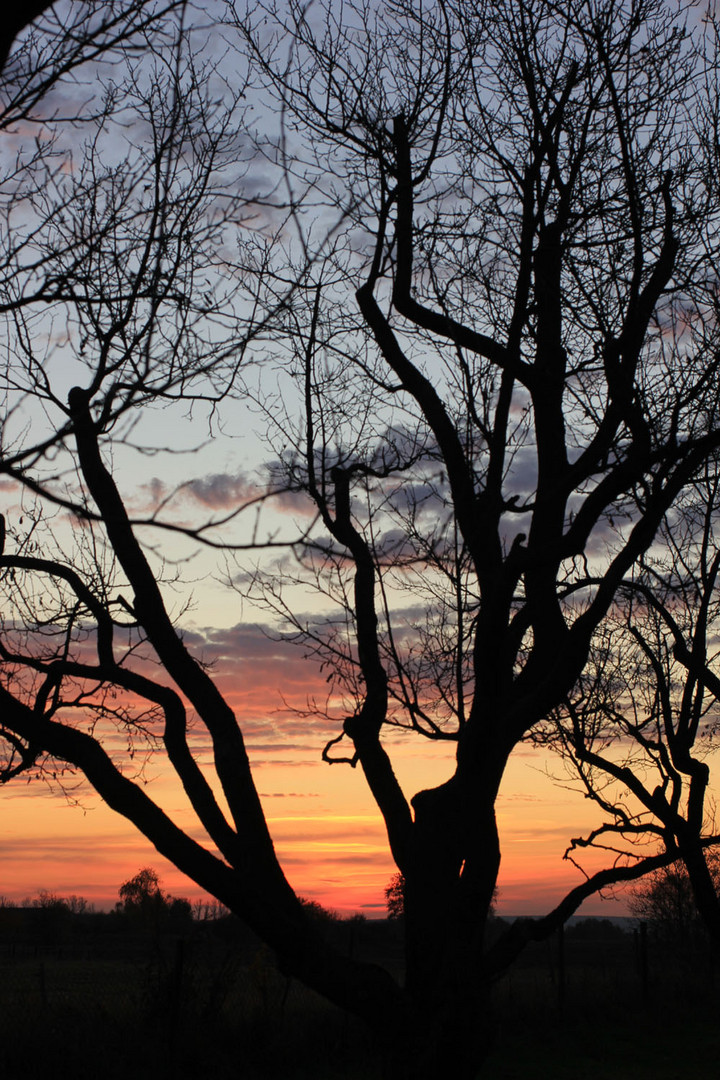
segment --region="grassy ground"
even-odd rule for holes
[[[699,964],[671,969],[656,963],[644,989],[633,964],[604,966],[599,963],[568,969],[564,995],[560,994],[557,972],[544,972],[540,966],[527,966],[509,975],[497,989],[498,1045],[487,1064],[483,1077],[489,1080],[717,1080],[720,1051],[720,996],[713,984],[712,970]]]
[[[380,1068],[374,1045],[362,1026],[312,993],[276,973],[265,950],[239,957],[230,950],[180,955],[171,949],[141,959],[99,958],[44,954],[0,957],[0,1078],[14,1080],[67,1076],[77,1080],[151,1080],[379,1080]],[[679,980],[655,977],[644,1000],[634,967],[587,966],[569,970],[562,1002],[556,972],[536,958],[513,972],[497,989],[498,1044],[482,1074],[483,1080],[708,1080],[717,1078],[720,1043],[719,1005],[708,978],[686,970]]]
[[[188,966],[179,985],[176,971],[159,969],[156,964],[37,959],[0,963],[0,1077],[4,1080],[32,1080],[63,1076],[78,1080],[188,1080],[337,1080],[365,1080],[376,1075],[376,1056],[363,1026],[303,987],[274,973],[262,955],[255,964],[233,966],[220,974]]]
[[[527,1031],[502,1046],[487,1063],[485,1074],[489,1080],[717,1080],[720,1051],[720,1038],[716,1023],[709,1019],[702,1022],[683,1021],[660,1028],[647,1016],[637,1014],[625,1022],[605,1023],[600,1015],[594,1023],[564,1025]]]

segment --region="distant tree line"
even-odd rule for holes
[[[163,890],[158,872],[151,867],[143,867],[133,876],[121,884],[118,890],[119,898],[111,912],[97,912],[93,904],[83,897],[75,894],[63,896],[45,888],[17,903],[0,894],[0,909],[40,910],[61,916],[106,915],[125,917],[134,925],[174,925],[178,928],[181,924],[214,922],[230,917],[231,911],[214,898],[201,898],[193,902],[183,897],[176,897]],[[301,897],[300,901],[308,916],[319,926],[330,926],[344,922],[361,923],[366,921],[363,915],[355,914],[346,919],[335,911],[325,907],[315,900]]]
[[[681,860],[649,874],[629,890],[628,905],[631,914],[650,928],[656,938],[668,944],[687,943],[689,939],[697,940],[706,937],[707,928],[698,909],[687,868]],[[402,874],[396,873],[389,880],[384,890],[387,918],[391,920],[403,920],[405,911],[405,881]],[[608,934],[622,932],[608,919],[588,918],[575,923],[567,928],[573,936]],[[707,856],[707,861],[716,893],[720,898],[720,850],[711,850]],[[497,913],[493,904],[493,915]]]
[[[125,916],[135,921],[150,922],[166,919],[180,922],[192,920],[202,922],[220,918],[229,914],[228,910],[215,899],[202,899],[192,903],[186,898],[174,897],[161,888],[159,875],[152,867],[143,867],[132,877],[121,884],[118,891],[119,899],[111,914]],[[99,914],[86,898],[73,894],[64,897],[50,890],[41,889],[36,895],[24,899],[18,904],[4,896],[0,896],[0,908],[15,908],[40,910],[73,916]]]

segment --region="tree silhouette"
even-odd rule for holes
[[[189,920],[192,912],[192,906],[188,900],[170,896],[161,889],[159,875],[151,868],[145,867],[121,885],[118,891],[120,899],[117,909],[131,918],[155,925],[167,919],[174,919],[180,922]]]
[[[633,860],[643,848],[660,846],[675,863],[650,877],[648,898],[656,887],[671,896],[673,881],[688,903],[693,903],[710,933],[720,941],[720,898],[717,891],[716,842],[709,758],[717,728],[720,695],[716,643],[719,616],[717,585],[720,556],[717,533],[718,479],[714,464],[686,490],[663,521],[653,551],[644,556],[623,585],[612,615],[596,638],[587,667],[568,701],[535,737],[553,746],[578,774],[584,790],[603,809],[605,821],[587,837],[574,839],[567,855],[574,858],[585,850],[601,848],[618,857]]]
[[[501,859],[494,807],[509,755],[572,703],[629,588],[639,581],[687,488],[714,471],[720,442],[717,367],[717,34],[712,18],[691,29],[685,8],[656,0],[491,3],[442,0],[428,10],[406,0],[390,0],[377,10],[289,3],[224,8],[223,40],[238,64],[207,55],[183,18],[105,100],[91,138],[53,189],[39,168],[22,227],[7,240],[5,280],[16,298],[9,321],[9,432],[1,468],[36,499],[23,521],[10,520],[0,565],[4,595],[0,731],[8,751],[4,777],[74,769],[200,887],[245,919],[278,954],[285,970],[372,1023],[385,1039],[393,1077],[473,1076],[491,1041],[490,984],[530,939],[549,934],[598,888],[637,878],[677,857],[667,849],[618,860],[586,878],[544,919],[511,927],[486,950],[483,939]],[[360,766],[386,823],[390,849],[405,883],[406,981],[337,953],[312,924],[278,863],[236,717],[213,677],[184,639],[158,549],[170,534],[232,550],[289,548],[292,557],[251,574],[251,590],[287,619],[297,640],[327,666],[337,733],[325,747],[325,760]],[[190,523],[161,498],[149,514],[136,513],[121,460],[156,409],[207,410],[211,434],[244,396],[260,411],[275,448],[268,496],[292,496],[312,512],[294,536],[229,534],[243,501],[222,517]],[[455,768],[447,782],[408,797],[392,768],[393,728],[456,745]],[[183,831],[127,766],[143,746],[165,753],[196,814],[198,831]],[[287,586],[311,582],[337,607],[332,619],[300,616]],[[133,116],[148,139],[105,168],[101,157]],[[72,375],[56,366],[50,322],[67,327]],[[42,531],[48,505],[76,522],[69,539]],[[200,765],[188,733],[190,715],[203,734],[215,776]]]
[[[633,887],[629,903],[630,909],[633,914],[652,926],[659,937],[667,941],[684,946],[701,924],[690,878],[685,864],[681,861],[655,871]],[[720,860],[716,851],[708,855],[708,862],[716,893],[720,893]]]
[[[385,888],[385,894],[387,914],[389,919],[401,919],[404,915],[404,877],[400,874],[394,874]]]
[[[5,13],[0,22],[0,72],[5,65],[11,48],[17,36],[41,14],[52,6],[52,0],[48,2],[41,0],[32,0],[23,6],[22,11],[15,9]]]
[[[118,891],[120,898],[120,907],[126,912],[147,907],[165,904],[165,898],[159,885],[159,878],[157,872],[147,867],[139,870],[136,875],[121,885]]]

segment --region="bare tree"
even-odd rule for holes
[[[4,417],[0,471],[19,491],[1,529],[0,735],[5,753],[1,779],[10,782],[22,773],[63,785],[78,770],[111,807],[128,818],[170,859],[210,894],[249,922],[297,975],[332,999],[370,1019],[380,998],[393,1002],[400,992],[386,973],[335,954],[290,887],[277,861],[236,718],[200,659],[191,657],[162,590],[168,576],[147,530],[160,528],[207,541],[238,512],[192,526],[165,513],[166,499],[132,519],[113,469],[127,470],[127,455],[159,453],[151,417],[175,407],[180,417],[201,415],[209,436],[251,339],[266,324],[255,310],[264,287],[265,233],[281,226],[288,207],[272,195],[273,183],[247,175],[254,162],[244,142],[244,84],[237,64],[223,69],[223,47],[185,19],[185,4],[165,5],[166,21],[145,28],[137,51],[131,38],[117,41],[112,78],[90,66],[89,115],[67,118],[50,110],[42,93],[34,98],[29,117],[54,136],[29,147],[21,140],[12,181],[2,192],[2,260],[7,357],[3,375]],[[194,810],[204,843],[179,827],[147,792],[139,762],[147,751],[164,752]],[[64,26],[41,27],[25,51],[7,61],[19,86],[41,83],[46,53]],[[217,774],[211,784],[193,753],[190,729],[193,721],[208,737]],[[282,306],[293,282],[280,284],[268,269],[269,307]],[[261,216],[257,237],[244,240],[248,218]],[[55,94],[66,87],[61,77],[51,83]],[[77,24],[67,40],[80,40]]]
[[[650,925],[661,940],[685,948],[702,926],[688,873],[682,861],[656,871],[636,884],[632,890],[629,903],[632,914]],[[711,853],[708,860],[716,891],[720,891],[720,876],[717,853]]]
[[[666,849],[611,864],[583,881],[543,920],[514,926],[487,950],[483,943],[500,861],[494,804],[509,756],[573,698],[625,591],[636,582],[682,494],[711,469],[718,450],[716,40],[712,22],[691,30],[684,6],[652,0],[492,3],[443,0],[428,8],[398,0],[383,7],[288,4],[225,7],[224,39],[239,49],[231,77],[193,52],[192,28],[180,23],[169,54],[154,52],[98,114],[95,139],[59,194],[32,210],[43,223],[31,255],[10,235],[5,279],[15,291],[8,387],[17,437],[4,448],[3,471],[42,500],[75,515],[71,555],[33,547],[43,534],[14,524],[0,562],[5,597],[0,694],[7,772],[71,765],[201,888],[247,919],[294,975],[372,1023],[388,1041],[388,1073],[396,1077],[473,1076],[491,1041],[490,984],[530,938],[550,933],[597,888],[637,878],[677,857]],[[269,428],[281,432],[271,488],[306,498],[316,514],[262,594],[327,666],[345,706],[325,758],[360,765],[386,822],[390,848],[404,880],[407,982],[336,954],[316,931],[278,865],[236,717],[172,618],[152,540],[170,528],[212,543],[221,520],[192,527],[163,513],[133,519],[115,460],[131,440],[132,423],[160,404],[217,411],[240,387],[241,361],[262,352],[266,371],[275,355],[284,396],[255,393]],[[181,782],[208,842],[181,830],[129,773],[107,733],[118,729],[163,751]],[[456,768],[447,783],[407,798],[392,768],[392,727],[456,744]],[[100,173],[95,151],[128,95],[149,123],[146,150]],[[38,359],[25,328],[54,309],[71,321],[72,377],[57,378],[51,350]],[[299,620],[282,589],[283,574],[315,582],[339,612],[330,624]],[[188,733],[189,711],[212,744],[213,783],[199,766]],[[253,132],[242,104],[258,83],[276,104]],[[237,160],[263,161],[267,187],[231,198],[251,178],[230,169]],[[263,204],[262,228],[230,256],[245,209]],[[46,420],[45,436],[20,423],[39,402]]]
[[[21,12],[16,10],[4,15],[0,27],[0,72],[4,66],[12,46],[17,36],[41,14],[52,6],[52,0],[48,2],[37,0],[37,2],[31,2],[24,6]]]
[[[711,462],[700,479],[689,485],[661,526],[654,548],[639,560],[635,574],[622,586],[613,613],[594,642],[589,663],[565,706],[536,737],[557,749],[579,776],[585,792],[602,808],[606,820],[587,837],[574,839],[567,856],[575,858],[585,850],[602,848],[614,858],[635,862],[651,847],[663,849],[677,861],[665,870],[657,871],[641,895],[651,900],[657,886],[659,896],[692,898],[711,935],[720,937],[720,899],[717,894],[714,846],[718,840],[709,767],[720,715],[720,681],[717,674],[718,576],[720,561],[717,532],[718,479],[716,462]]]
[[[0,22],[0,72],[2,76],[2,96],[0,100],[0,125],[6,131],[21,120],[39,126],[60,115],[55,109],[54,91],[60,88],[68,90],[82,73],[86,78],[93,65],[114,65],[124,49],[139,49],[151,34],[156,45],[172,39],[164,37],[171,30],[168,17],[187,7],[187,0],[130,0],[126,3],[110,0],[101,4],[86,0],[30,0],[21,7],[16,5],[2,15]],[[83,105],[97,108],[103,95],[97,93],[99,84],[90,79],[95,91],[86,89],[79,95]],[[82,119],[84,108],[70,109],[61,113],[64,122]]]
[[[576,688],[621,594],[683,493],[714,459],[718,443],[716,273],[707,256],[715,244],[716,33],[712,21],[691,33],[683,5],[606,3],[439,4],[427,9],[400,2],[385,5],[381,17],[358,4],[341,21],[299,5],[259,5],[242,25],[265,91],[275,93],[285,124],[275,149],[292,190],[309,183],[328,211],[345,206],[352,224],[315,268],[304,313],[293,307],[286,361],[303,381],[306,407],[291,444],[286,413],[276,445],[290,484],[315,502],[319,527],[287,573],[288,586],[304,576],[338,604],[338,618],[323,626],[295,616],[276,577],[254,583],[264,601],[287,619],[304,647],[324,659],[346,704],[341,733],[326,749],[326,758],[360,765],[386,821],[390,846],[405,883],[408,991],[417,1003],[433,998],[433,1019],[414,1040],[423,1058],[435,1038],[433,1068],[450,1059],[459,1076],[471,1071],[461,1049],[484,1010],[482,970],[506,964],[525,934],[544,934],[596,888],[631,879],[671,858],[665,846],[630,852],[589,877],[539,925],[514,928],[483,957],[482,932],[500,861],[493,806],[508,757]],[[457,743],[457,766],[449,782],[408,799],[396,779],[383,735],[393,725]]]

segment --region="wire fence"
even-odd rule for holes
[[[210,934],[73,941],[58,943],[0,941],[0,1077],[4,1080],[24,1080],[51,1075],[72,1075],[75,1080],[115,1080],[130,1075],[158,1080],[194,1080],[208,1076],[263,1080],[267,1077],[304,1076],[300,1062],[312,1062],[312,1079],[345,1075],[345,1062],[356,1062],[347,1072],[348,1078],[374,1076],[373,1051],[361,1024],[276,968],[272,953],[258,942],[214,940]]]
[[[75,1080],[151,1077],[155,1080],[187,1080],[208,1076],[263,1080],[267,1077],[366,1078],[378,1075],[367,1033],[356,1021],[277,969],[270,951],[253,938],[228,939],[197,930],[187,934],[76,934],[54,941],[0,935],[0,1076],[5,1080],[31,1080],[34,1076],[72,1075]],[[706,1012],[719,997],[717,956],[706,942],[667,944],[638,927],[634,934],[576,936],[571,931],[529,948],[496,987],[496,1012],[509,1031],[523,1019],[563,1025],[584,1015],[628,1014],[644,1001],[651,1015],[655,1002],[664,999],[689,1007],[697,1000]],[[377,927],[358,926],[338,930],[338,945],[357,959],[383,963],[399,976],[401,943],[399,927],[384,936]]]

